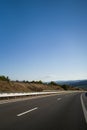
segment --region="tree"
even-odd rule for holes
[[[55,82],[51,81],[49,84],[49,85],[53,85],[57,86],[59,85]]]
[[[0,80],[3,81],[10,81],[9,77],[7,75],[7,77],[3,75],[1,77],[0,75]]]
[[[64,84],[65,85],[60,86],[65,90],[68,90],[69,86]]]

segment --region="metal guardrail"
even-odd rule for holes
[[[37,95],[35,96],[39,95],[52,94],[59,93],[57,92],[34,92],[30,93],[2,93],[0,94],[0,98],[12,97],[16,97],[27,96],[33,96]]]
[[[5,98],[14,97],[18,97],[27,96],[31,96],[44,95],[52,94],[56,94],[59,93],[57,94],[63,93],[67,93],[78,92],[76,91],[54,91],[52,92],[37,92],[23,93],[0,93],[0,98]]]

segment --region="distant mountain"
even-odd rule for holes
[[[63,84],[69,85],[73,87],[76,87],[83,88],[87,89],[87,80],[73,80],[69,81],[56,81],[56,83],[60,85],[65,85]]]

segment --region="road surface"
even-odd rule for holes
[[[44,97],[33,99],[26,100],[24,101],[20,101],[9,103],[0,104],[0,130],[87,130],[87,98],[85,95],[85,93],[73,93],[69,94],[64,94]]]

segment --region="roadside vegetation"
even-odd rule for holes
[[[7,77],[5,76],[0,76],[0,92],[36,92],[47,91],[62,90],[60,91],[65,90],[79,90],[79,88],[72,87],[68,85],[58,85],[56,82],[52,81],[48,83],[45,83],[40,80],[41,81],[30,81],[32,82],[28,81],[24,81],[26,80],[21,81],[15,80],[17,81],[11,81],[7,75]]]
[[[7,77],[3,75],[1,76],[0,77],[0,81],[10,81],[9,77],[7,75]]]

